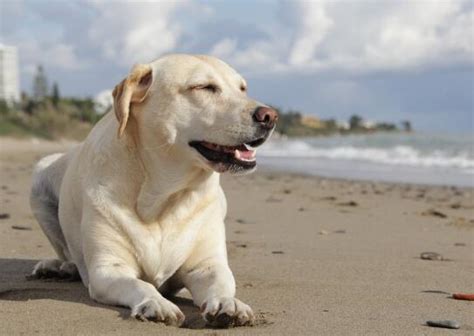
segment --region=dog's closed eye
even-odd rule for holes
[[[220,88],[216,85],[212,83],[208,83],[208,84],[197,85],[190,88],[193,90],[204,90],[212,93],[216,93],[220,91]]]

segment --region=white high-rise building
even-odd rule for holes
[[[19,78],[18,63],[18,59],[17,48],[12,46],[7,46],[0,44],[0,100],[4,100],[8,103],[18,102],[20,99]]]

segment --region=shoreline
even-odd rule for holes
[[[329,176],[322,174],[314,174],[306,172],[300,172],[296,171],[281,169],[278,167],[263,166],[265,167],[257,167],[258,171],[265,173],[272,173],[276,174],[289,175],[297,177],[314,178],[319,179],[323,179],[348,182],[349,183],[366,183],[396,185],[411,187],[417,187],[448,188],[452,188],[464,190],[474,190],[474,175],[473,178],[473,186],[462,184],[458,184],[430,183],[399,181],[379,179],[372,179],[368,177],[355,178],[351,177],[337,176]]]
[[[340,182],[352,184],[380,185],[385,187],[396,186],[403,188],[426,188],[444,190],[449,189],[470,192],[474,192],[474,187],[458,185],[418,183],[408,182],[402,182],[378,180],[362,179],[356,179],[341,177],[335,177],[319,175],[315,175],[308,173],[302,173],[280,170],[276,168],[258,168],[258,171],[262,174],[266,175],[275,174],[273,175],[289,176],[299,178],[322,180],[326,180],[334,182]]]

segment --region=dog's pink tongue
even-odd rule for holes
[[[245,160],[250,161],[254,159],[256,154],[255,150],[240,149],[236,149],[235,152],[235,156],[237,159],[241,159]]]

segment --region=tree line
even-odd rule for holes
[[[411,122],[406,120],[400,122],[398,125],[390,122],[371,122],[356,114],[350,116],[347,121],[339,121],[335,119],[319,119],[315,117],[305,115],[299,111],[293,110],[284,111],[274,107],[279,113],[279,120],[276,128],[276,132],[288,136],[313,136],[339,134],[370,133],[386,131],[387,132],[396,131],[413,132]]]

